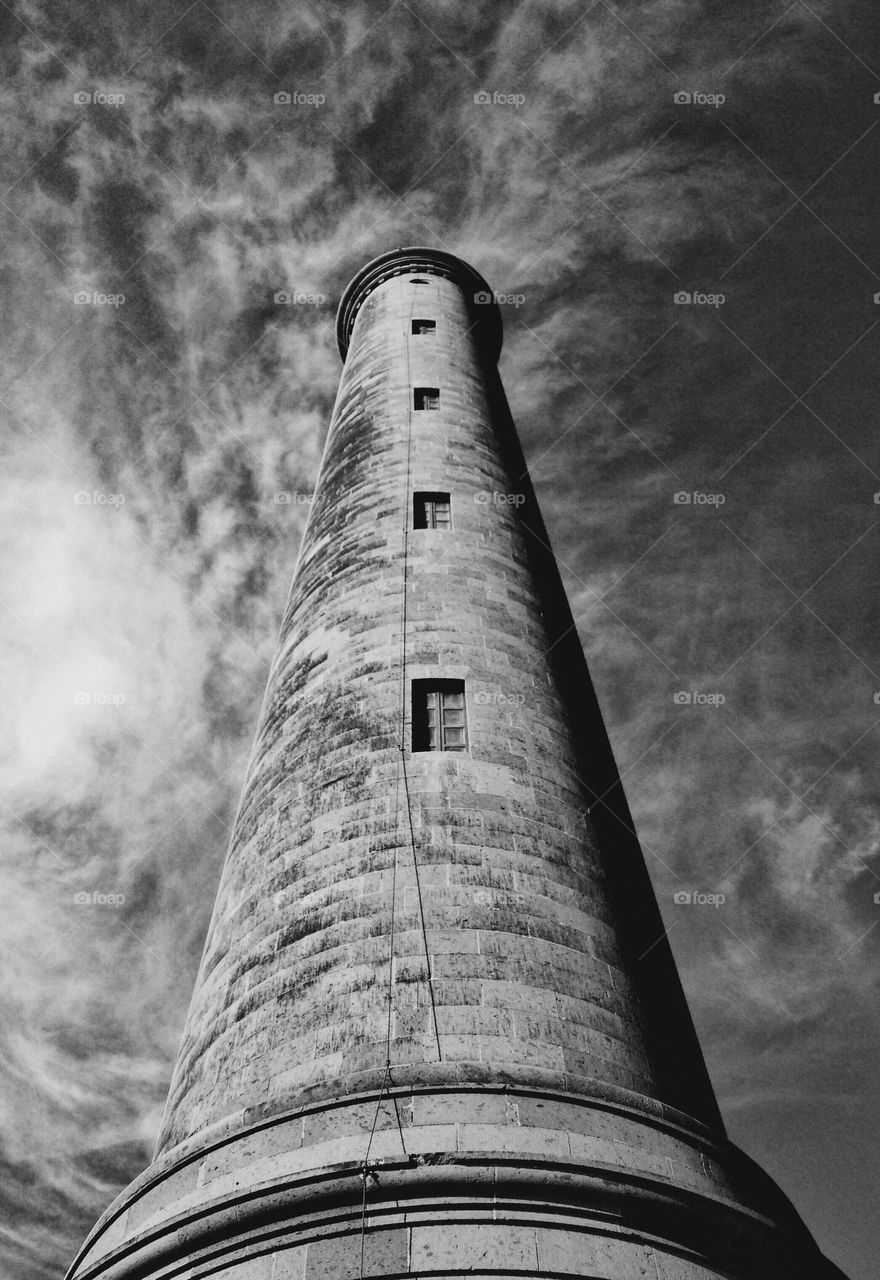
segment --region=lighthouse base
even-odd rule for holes
[[[356,1094],[248,1108],[168,1152],[118,1198],[96,1226],[69,1275],[69,1280],[202,1280],[359,1280],[363,1276],[579,1277],[587,1280],[846,1280],[838,1269],[822,1257],[791,1204],[760,1168],[717,1134],[656,1101],[605,1086],[591,1095],[503,1080],[429,1081],[434,1069],[397,1068]]]

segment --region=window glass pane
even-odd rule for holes
[[[412,680],[412,751],[467,751],[467,736],[464,681],[448,679]]]
[[[413,527],[417,529],[451,529],[451,501],[449,493],[416,492],[414,496],[413,521]]]
[[[426,387],[416,387],[414,390],[414,408],[417,410],[438,410],[440,394],[439,388]]]

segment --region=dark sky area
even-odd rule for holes
[[[855,1280],[873,1278],[880,1241],[877,975],[880,874],[877,754],[880,686],[874,570],[880,494],[876,365],[880,327],[880,16],[871,0],[758,3],[713,0],[283,3],[13,2],[0,4],[3,177],[0,186],[3,684],[0,1023],[0,1277],[46,1280],[61,1273],[94,1219],[151,1154],[340,372],[332,319],[340,291],[365,260],[399,244],[428,244],[462,255],[505,297],[502,373],[598,691],[729,1133],[783,1185],[829,1255]]]

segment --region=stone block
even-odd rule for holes
[[[358,1280],[361,1275],[362,1243],[360,1232],[318,1240],[309,1244],[306,1260],[304,1280]],[[363,1238],[363,1276],[405,1273],[407,1269],[408,1247],[408,1232],[405,1227],[389,1230],[368,1230]]]
[[[416,1225],[412,1229],[411,1259],[410,1268],[412,1274],[441,1272],[445,1270],[463,1273],[475,1271],[489,1274],[538,1269],[538,1259],[535,1228],[485,1223],[464,1224],[453,1221],[429,1226]]]

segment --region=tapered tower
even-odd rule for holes
[[[430,249],[398,249],[366,265],[349,284],[336,323],[345,368],[154,1161],[99,1221],[70,1273],[75,1280],[211,1276],[239,1280],[314,1280],[459,1275],[675,1280],[840,1280],[776,1185],[726,1139],[560,580],[497,373],[501,320],[485,280],[456,257]]]

